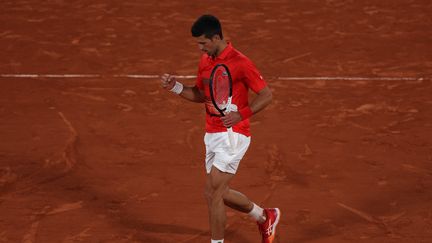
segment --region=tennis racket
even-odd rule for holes
[[[209,84],[211,100],[214,106],[221,116],[225,116],[227,113],[231,112],[232,92],[232,79],[231,75],[227,66],[223,64],[217,64],[213,69],[211,73]],[[227,128],[229,141],[232,151],[235,151],[236,146],[234,138],[234,134],[232,128],[232,127]]]

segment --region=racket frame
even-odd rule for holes
[[[210,78],[209,85],[211,100],[214,106],[221,116],[225,116],[224,111],[230,112],[229,111],[230,105],[231,105],[232,97],[232,78],[230,72],[228,68],[225,64],[219,63],[221,64],[217,64],[213,69]],[[220,109],[217,104],[214,97],[213,88],[213,82],[216,71],[219,67],[223,67],[227,73],[229,82],[229,94],[226,106],[224,109]],[[227,110],[228,107],[228,111]]]
[[[210,77],[209,85],[211,100],[215,108],[220,114],[221,116],[225,116],[225,112],[229,113],[231,111],[232,93],[233,90],[232,85],[232,77],[230,72],[228,68],[225,64],[221,63],[213,67]],[[229,82],[229,94],[228,98],[227,103],[224,109],[220,109],[217,104],[214,97],[213,86],[214,77],[216,72],[216,71],[219,67],[223,67],[227,73]],[[230,146],[233,152],[235,151],[236,146],[234,138],[234,134],[232,128],[233,127],[228,127],[227,129]]]

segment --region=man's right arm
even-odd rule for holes
[[[184,86],[183,90],[179,95],[183,98],[193,102],[200,103],[204,103],[205,101],[205,99],[204,92],[201,90],[196,86],[190,87]]]
[[[202,103],[205,102],[205,96],[203,91],[201,90],[196,86],[191,87],[185,86],[182,84],[176,81],[175,77],[168,74],[165,74],[161,76],[161,84],[164,89],[171,91],[178,94],[179,95],[183,98],[190,101],[198,103]]]

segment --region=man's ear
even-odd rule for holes
[[[213,41],[220,41],[221,39],[219,35],[217,34],[216,34],[210,39]]]

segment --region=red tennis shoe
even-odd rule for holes
[[[271,243],[274,241],[276,232],[276,227],[279,222],[281,213],[279,209],[277,208],[265,208],[264,211],[266,215],[266,220],[263,224],[258,223],[258,227],[260,232],[262,236],[262,243]]]

